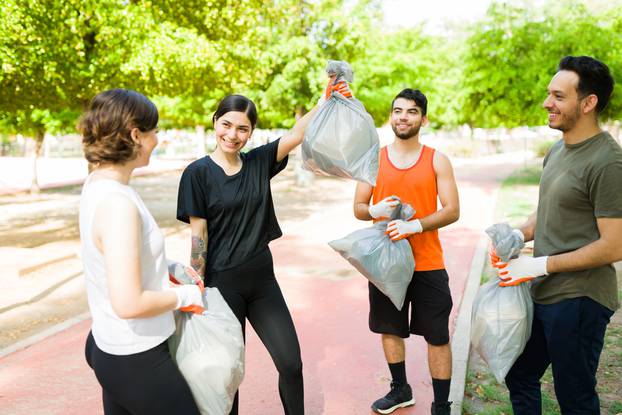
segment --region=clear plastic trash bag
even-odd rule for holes
[[[339,93],[334,91],[318,111],[307,127],[301,149],[304,168],[318,174],[331,175],[360,181],[375,185],[379,163],[379,138],[372,118],[367,112],[361,102],[353,98],[345,98]],[[346,62],[330,60],[326,71],[330,74],[337,74],[336,82],[343,80],[352,81],[352,70]]]
[[[392,241],[386,233],[386,227],[389,221],[385,220],[376,223],[371,227],[355,231],[343,238],[329,242],[329,246],[339,253],[384,294],[390,299],[397,309],[402,309],[407,289],[413,275],[415,263],[411,247],[407,240]],[[400,204],[394,211],[391,220],[398,219],[408,220],[414,215],[415,211],[409,204]]]
[[[512,227],[507,222],[492,225],[485,230],[487,234],[491,239],[494,248],[496,253],[503,262],[507,262],[511,259],[516,258],[520,255],[521,250],[525,245],[523,240],[514,232]]]
[[[473,303],[471,325],[471,346],[482,358],[488,365],[491,372],[499,383],[503,383],[507,374],[524,349],[526,344],[530,337],[533,317],[533,304],[528,284],[521,284],[516,286],[500,287],[498,279],[494,278],[480,287]]]
[[[188,383],[196,403],[202,415],[226,415],[230,413],[234,398],[244,375],[244,342],[241,325],[227,304],[217,288],[208,288],[204,292],[203,300],[205,309],[204,314],[197,314],[175,311],[176,332],[168,339],[170,352],[180,371]],[[169,261],[169,276],[172,281],[183,284],[196,284],[198,276],[191,268],[176,262]]]

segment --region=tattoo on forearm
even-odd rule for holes
[[[207,248],[205,239],[201,237],[197,236],[192,236],[191,257],[191,265],[200,276],[204,278],[205,276],[205,272],[207,253]]]

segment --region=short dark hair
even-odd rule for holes
[[[217,109],[212,118],[213,123],[223,115],[231,111],[242,112],[246,114],[251,123],[251,127],[254,129],[257,122],[257,110],[253,101],[246,97],[241,95],[228,95],[220,101]]]
[[[577,88],[578,93],[582,97],[592,94],[596,95],[598,99],[596,110],[597,113],[601,113],[608,103],[614,87],[614,80],[607,65],[597,59],[587,56],[566,56],[560,60],[558,67],[559,71],[563,70],[575,72],[579,78],[579,82]]]
[[[394,102],[399,98],[403,98],[414,101],[416,105],[420,107],[423,115],[427,115],[427,107],[428,101],[425,95],[418,89],[414,89],[406,88],[396,95],[392,102],[391,106],[391,110],[393,110]]]
[[[157,127],[159,116],[156,106],[145,96],[133,90],[117,88],[105,91],[100,93],[93,98],[78,124],[78,129],[82,136],[83,149],[85,157],[91,164],[108,163],[118,164],[133,160],[137,157],[140,145],[131,138],[131,129],[136,128],[143,132],[151,131]]]

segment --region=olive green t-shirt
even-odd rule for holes
[[[607,132],[602,132],[578,144],[569,145],[564,143],[563,139],[554,144],[544,159],[544,167],[540,184],[534,245],[534,256],[553,255],[577,250],[599,239],[600,235],[597,225],[597,218],[622,218],[622,148]],[[612,264],[581,271],[555,273],[538,278],[532,282],[531,289],[534,301],[543,304],[553,304],[565,299],[586,296],[614,311],[619,307],[616,273]]]

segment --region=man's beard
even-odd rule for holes
[[[419,132],[421,127],[420,125],[412,127],[412,128],[404,132],[399,133],[396,127],[397,126],[391,125],[393,131],[396,137],[397,137],[403,140],[407,140],[413,137],[418,135]]]
[[[572,130],[575,126],[580,116],[580,111],[581,111],[578,105],[576,109],[572,116],[568,115],[563,115],[563,118],[558,126],[550,126],[550,128],[556,129],[565,132]]]

